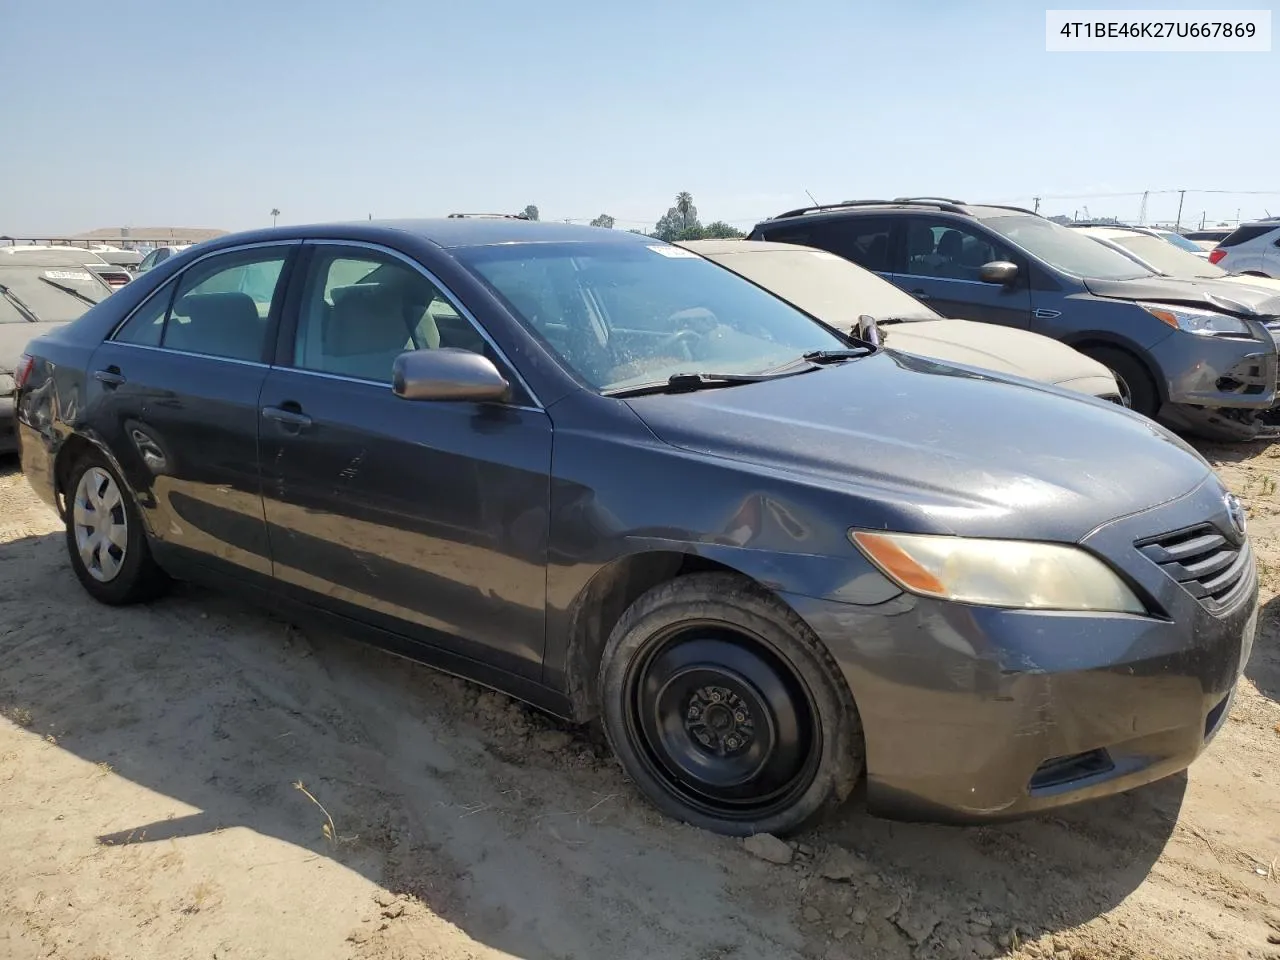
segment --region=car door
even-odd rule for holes
[[[279,361],[267,377],[260,403],[265,506],[275,577],[279,588],[307,601],[457,655],[478,659],[532,679],[540,676],[543,649],[552,424],[466,310],[420,265],[392,251],[363,245],[318,242],[310,246],[280,338]],[[408,401],[391,391],[393,360],[406,349],[464,348],[489,355],[515,387],[515,399],[508,404]]]
[[[266,376],[287,273],[298,243],[272,243],[233,249],[201,258],[155,291],[95,353],[90,364],[92,424],[120,462],[152,532],[157,555],[170,567],[190,563],[221,573],[270,581],[271,570],[258,467],[259,393]]]
[[[902,218],[902,258],[889,279],[906,292],[925,302],[943,316],[1027,328],[1032,320],[1027,260],[974,221],[914,214]],[[1020,267],[1018,277],[1008,285],[986,283],[978,278],[982,264],[998,260],[1011,261]]]

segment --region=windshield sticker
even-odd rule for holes
[[[700,259],[698,255],[693,252],[677,246],[669,245],[647,245],[648,249],[660,255],[670,258],[677,258]]]
[[[44,273],[45,278],[56,280],[63,280],[86,281],[92,280],[90,274],[86,272],[55,270],[49,270]]]
[[[824,251],[812,251],[812,255],[817,258],[827,260],[841,260],[842,258],[834,254]]]

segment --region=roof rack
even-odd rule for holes
[[[829,204],[822,204],[813,206],[798,208],[784,212],[770,219],[779,219],[798,216],[810,213],[864,205],[889,205],[892,201],[878,200],[852,200]]]
[[[946,198],[922,196],[918,197],[899,197],[892,200],[851,200],[833,204],[824,204],[790,210],[770,218],[774,220],[799,216],[807,214],[860,206],[878,206],[915,205],[931,207],[947,212],[968,215],[972,215],[966,206],[975,206],[1009,210],[1040,217],[1035,211],[1012,205],[980,202],[971,204],[962,201]]]
[[[489,218],[530,220],[530,218],[524,213],[511,214],[499,213],[451,213],[446,216],[451,219],[456,218]]]

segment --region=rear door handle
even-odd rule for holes
[[[922,289],[912,290],[911,293],[917,300],[926,301],[932,299],[931,295]]]
[[[106,369],[95,371],[94,375],[96,379],[108,387],[116,387],[126,383],[126,377],[121,374],[117,368],[112,367]]]
[[[300,411],[279,407],[269,406],[262,408],[262,416],[267,419],[273,420],[285,425],[301,428],[309,427],[312,423],[312,419]]]

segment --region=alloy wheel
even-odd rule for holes
[[[110,582],[118,575],[125,559],[128,541],[128,520],[122,493],[112,476],[103,468],[95,466],[85,470],[77,486],[72,507],[72,519],[77,550],[85,569],[92,578],[103,583]]]

